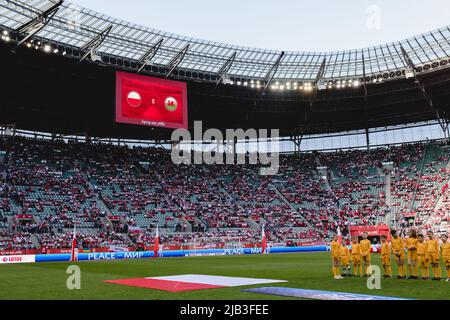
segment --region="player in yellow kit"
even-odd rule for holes
[[[371,243],[369,239],[368,241],[368,234],[366,231],[362,236],[363,238],[364,239],[360,241],[360,244],[361,258],[365,275],[366,276],[370,276],[369,272],[368,274],[368,269],[371,264]]]
[[[410,275],[409,279],[418,279],[418,264],[417,245],[418,241],[417,237],[417,233],[415,230],[411,229],[409,232],[409,236],[408,237],[405,241],[405,245],[407,250],[408,255],[407,256],[407,260],[409,275]]]
[[[340,269],[339,265],[340,265],[341,245],[338,241],[338,236],[334,236],[332,241],[330,245],[331,246],[332,266],[332,270],[334,278],[335,279],[343,279],[340,275]]]
[[[358,270],[359,272],[359,276],[362,277],[362,271],[361,256],[361,252],[360,248],[359,239],[356,235],[352,238],[351,259],[351,260],[353,264],[353,274],[356,278],[358,275]]]
[[[446,282],[450,282],[450,277],[449,279],[450,273],[450,244],[448,241],[448,236],[444,234],[441,238],[442,242],[441,247],[441,252],[442,258],[445,268],[445,272]]]
[[[341,252],[340,261],[343,271],[343,275],[347,277],[351,276],[350,257],[350,252],[349,248],[345,245],[342,245],[341,248]]]
[[[428,231],[427,234],[428,239],[426,242],[426,253],[427,261],[431,266],[431,267],[433,274],[433,280],[437,280],[437,281],[441,279],[441,275],[439,254],[439,244],[438,240],[434,238],[434,235],[432,231]]]
[[[381,256],[382,264],[384,271],[384,278],[392,278],[391,256],[391,249],[389,244],[387,241],[387,236],[382,234],[381,239],[381,244],[382,242],[381,251]]]
[[[406,279],[405,257],[405,245],[403,239],[399,237],[397,231],[392,229],[391,233],[392,237],[391,242],[392,251],[395,257],[395,259],[398,269],[398,274],[397,278],[400,279]]]
[[[418,266],[420,267],[422,279],[424,280],[428,280],[429,278],[429,273],[428,264],[426,256],[426,245],[424,241],[424,237],[422,234],[418,234],[417,252],[418,256]]]

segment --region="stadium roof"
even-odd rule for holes
[[[334,52],[287,52],[282,56],[280,51],[250,48],[197,39],[173,34],[131,23],[90,10],[65,1],[56,14],[37,35],[45,40],[78,48],[82,47],[109,26],[113,26],[110,33],[98,48],[98,54],[118,57],[132,61],[137,61],[153,46],[161,39],[165,41],[151,62],[156,66],[167,66],[182,49],[189,44],[189,49],[178,67],[181,70],[217,74],[235,52],[237,56],[226,74],[231,77],[264,80],[278,60],[280,62],[273,79],[285,80],[314,81],[320,72],[324,58],[326,62],[322,81],[349,78],[359,78],[363,76],[384,76],[404,71],[408,68],[400,50],[403,47],[416,67],[432,63],[437,64],[450,57],[450,27],[446,27],[398,42],[362,49]],[[32,0],[28,1],[10,0],[0,0],[0,25],[10,30],[15,30],[38,16],[57,2],[56,0]]]

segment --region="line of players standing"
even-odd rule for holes
[[[430,268],[432,272],[432,280],[440,281],[442,279],[441,258],[445,266],[445,281],[450,282],[450,245],[447,234],[441,236],[441,244],[431,231],[427,232],[426,239],[423,234],[419,234],[414,230],[410,230],[407,238],[403,239],[398,235],[397,231],[391,230],[392,240],[389,242],[386,235],[381,235],[381,263],[383,267],[385,278],[392,278],[393,274],[392,269],[392,254],[397,267],[397,279],[418,279],[419,275],[419,268],[423,280],[430,280]],[[341,244],[338,236],[336,235],[331,243],[332,269],[334,279],[343,279],[342,275],[346,276],[363,277],[371,276],[371,243],[368,239],[368,234],[364,232],[361,242],[358,237],[352,237],[352,242],[350,248]],[[353,265],[353,273],[352,275],[351,264]],[[407,277],[407,270],[408,269],[409,277]]]

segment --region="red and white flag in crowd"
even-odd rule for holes
[[[443,194],[446,192],[449,187],[449,184],[447,183],[443,185],[441,191]]]
[[[264,226],[262,226],[262,254],[265,254],[266,253],[267,245],[267,240],[264,228]]]
[[[71,257],[70,261],[77,261],[78,259],[78,247],[76,235],[76,226],[74,226],[73,236],[72,240],[71,251]]]
[[[154,258],[157,258],[159,255],[159,232],[158,227],[157,225],[156,232],[156,233],[154,241]]]

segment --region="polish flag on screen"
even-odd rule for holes
[[[157,258],[159,255],[159,231],[157,226],[156,231],[156,233],[154,241],[154,258]]]
[[[264,225],[262,228],[262,254],[265,254],[266,252],[267,244],[266,233],[265,235]]]
[[[142,98],[140,94],[139,93],[135,91],[130,91],[127,96],[127,100],[128,104],[132,107],[138,107],[140,106],[142,102]]]
[[[74,226],[73,236],[72,240],[71,251],[71,257],[70,261],[77,261],[78,259],[78,246],[76,236],[76,227]]]

